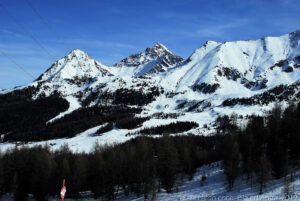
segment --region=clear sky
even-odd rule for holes
[[[147,47],[151,47],[158,41],[166,46],[177,55],[187,58],[194,50],[200,47],[206,40],[227,41],[260,38],[267,35],[272,36],[277,36],[291,32],[300,28],[300,0],[295,0],[0,0],[0,2],[23,27],[25,27],[26,31],[19,27],[0,6],[0,49],[36,78],[47,69],[56,60],[64,56],[74,48],[78,48],[88,53],[93,58],[106,65],[111,65],[132,54],[142,51]],[[0,88],[9,88],[30,83],[33,79],[17,67],[7,57],[0,54]],[[53,57],[53,59],[47,54],[24,32],[28,31]],[[41,15],[43,22],[32,9],[30,5]],[[51,26],[52,30],[47,28],[44,23]]]

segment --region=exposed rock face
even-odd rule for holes
[[[160,43],[156,43],[150,50],[150,48],[146,48],[143,52],[136,54],[134,54],[122,60],[118,63],[113,66],[114,67],[126,67],[137,68],[135,75],[140,76],[147,74],[152,74],[161,72],[165,72],[169,67],[174,66],[180,64],[183,60],[184,59],[178,56],[177,56]]]

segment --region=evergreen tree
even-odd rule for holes
[[[165,135],[163,138],[161,143],[158,149],[158,173],[162,187],[169,193],[171,192],[174,186],[176,178],[176,174],[178,162],[178,157],[176,148],[173,146],[171,138],[169,136]]]
[[[261,194],[263,193],[263,189],[265,186],[267,181],[269,180],[270,176],[270,171],[271,169],[269,160],[266,154],[264,152],[261,156],[258,164],[260,168],[259,169],[257,173],[258,175],[259,190],[259,194]]]
[[[234,186],[234,182],[237,177],[238,177],[239,173],[239,161],[240,163],[239,154],[239,146],[236,140],[235,141],[235,137],[231,136],[233,137],[227,138],[229,139],[224,142],[224,147],[226,151],[224,151],[224,155],[223,164],[224,172],[226,175],[226,176],[228,183],[228,189],[231,190]]]
[[[88,158],[89,162],[87,165],[88,169],[87,180],[88,178],[88,189],[90,189],[93,193],[95,198],[97,198],[104,195],[104,178],[105,176],[104,171],[106,167],[106,165],[99,150],[98,151],[94,151]]]
[[[71,176],[68,182],[69,186],[68,194],[71,194],[76,200],[80,198],[80,196],[79,192],[85,189],[87,179],[86,178],[86,173],[87,175],[86,168],[86,162],[84,158],[84,155],[80,154],[73,154],[71,160],[70,164],[71,172]]]
[[[38,147],[31,150],[30,153],[31,157],[29,162],[32,163],[32,169],[30,183],[30,190],[34,196],[37,201],[46,201],[48,196],[49,196],[49,191],[51,183],[51,175],[53,166],[53,162],[54,162],[47,148]]]

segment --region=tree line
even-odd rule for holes
[[[55,97],[42,98],[42,99],[18,102],[10,107],[6,106],[0,107],[0,111],[1,123],[0,132],[5,134],[3,141],[21,141],[25,142],[34,141],[39,141],[59,138],[68,137],[68,138],[73,137],[77,134],[93,127],[109,122],[115,122],[124,119],[132,119],[134,115],[140,113],[142,109],[123,106],[108,106],[102,105],[85,108],[81,108],[52,122],[46,122],[48,121],[67,109],[69,105],[67,101],[61,98]]]
[[[139,134],[148,135],[159,135],[168,134],[181,133],[189,130],[193,128],[199,127],[199,124],[195,122],[186,121],[186,122],[181,121],[177,121],[166,125],[152,126],[154,127],[145,128],[137,132],[141,133]]]
[[[65,110],[69,107],[69,103],[65,100],[58,97],[52,96],[47,98],[42,98],[34,101],[29,99],[11,99],[7,102],[1,102],[5,97],[0,98],[0,117],[1,121],[0,131],[2,133],[14,132],[18,130],[25,130],[35,125],[44,123],[57,115],[61,112]]]
[[[146,117],[135,117],[134,114],[128,114],[126,118],[120,119],[118,119],[114,122],[112,122],[112,121],[101,127],[96,131],[96,135],[100,135],[106,132],[111,131],[114,127],[121,129],[127,129],[129,130],[137,128],[142,126],[143,122],[144,122],[150,118]]]
[[[47,200],[49,196],[54,196],[59,194],[62,178],[66,179],[67,192],[67,197],[74,198],[80,198],[80,192],[90,190],[95,198],[103,197],[108,200],[116,199],[121,190],[125,195],[134,194],[138,197],[143,196],[146,198],[155,198],[156,195],[162,188],[171,193],[185,177],[191,179],[197,167],[220,160],[220,154],[215,147],[222,137],[218,135],[209,137],[197,136],[179,136],[175,137],[165,136],[161,138],[139,137],[131,140],[123,144],[109,147],[102,147],[96,144],[91,153],[72,153],[66,144],[58,150],[51,153],[50,147],[16,148],[10,150],[0,155],[0,194],[13,193],[14,200],[27,200],[28,194],[32,194],[36,200],[41,201]]]
[[[259,193],[262,194],[267,182],[272,179],[278,179],[283,177],[292,176],[295,169],[299,168],[300,152],[300,105],[290,104],[290,106],[283,111],[279,105],[276,105],[267,117],[253,116],[250,119],[245,129],[241,130],[236,127],[232,126],[232,119],[229,118],[229,129],[223,129],[225,137],[222,146],[224,151],[222,156],[223,160],[223,168],[226,175],[229,190],[233,189],[235,180],[242,175],[246,175],[246,182],[251,184],[251,185],[255,183],[259,185]]]

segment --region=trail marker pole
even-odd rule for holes
[[[64,197],[66,192],[65,181],[65,179],[63,179],[63,187],[61,189],[60,194],[62,201],[64,201]]]

